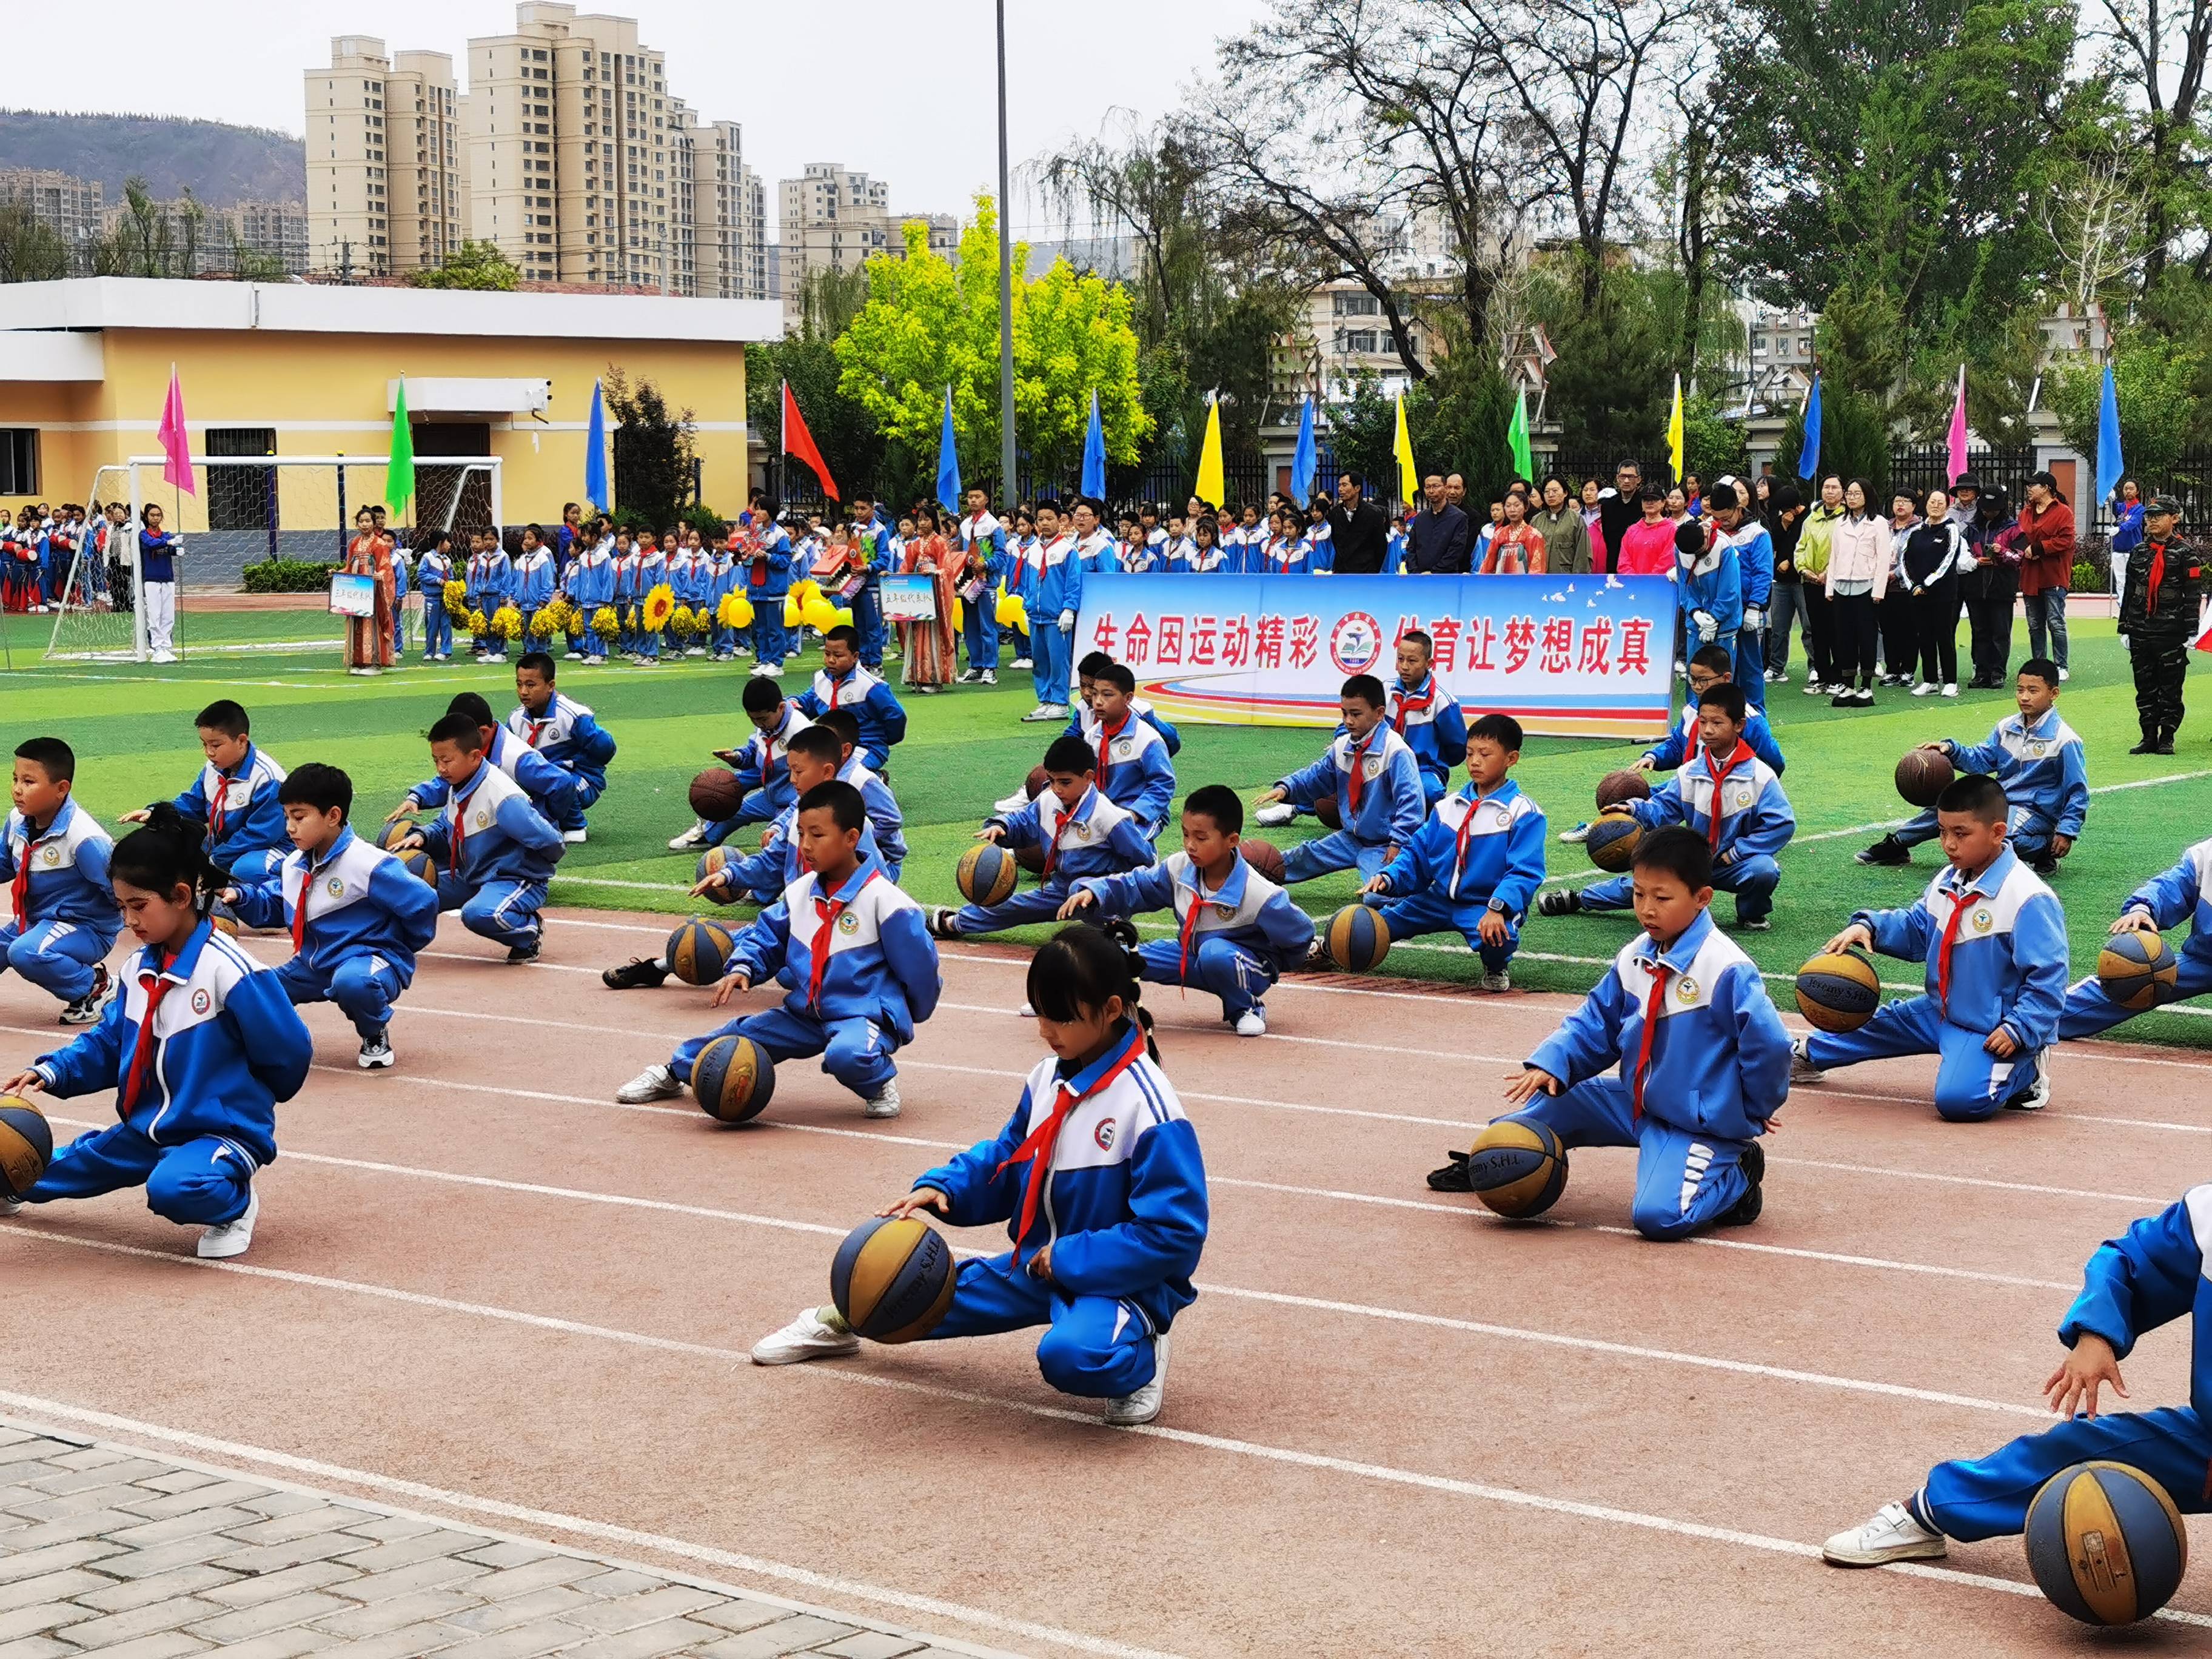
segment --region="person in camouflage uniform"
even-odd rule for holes
[[[2129,553],[2118,618],[2118,630],[2129,641],[2142,739],[2130,753],[2170,755],[2184,715],[2184,690],[2189,653],[2197,635],[2200,605],[2207,586],[2202,554],[2178,535],[2179,505],[2171,496],[2155,496],[2145,509],[2143,540]]]

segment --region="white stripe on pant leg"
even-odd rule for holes
[[[1686,1158],[1685,1176],[1680,1194],[1680,1213],[1687,1214],[1711,1160],[1712,1149],[1702,1143],[1692,1142]]]

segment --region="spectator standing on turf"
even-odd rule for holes
[[[1480,568],[1481,574],[1545,574],[1548,550],[1542,534],[1526,521],[1527,499],[1516,493],[1508,495],[1503,505],[1504,521],[1490,537]],[[1671,556],[1671,528],[1668,543]]]
[[[2033,474],[2027,487],[2027,502],[2019,517],[2022,549],[2019,588],[2025,599],[2032,656],[2047,657],[2057,665],[2061,682],[2069,678],[2065,609],[2076,545],[2076,526],[2070,506],[2057,490],[2056,477],[2047,471]]]
[[[1922,697],[1939,690],[1945,697],[1957,696],[1956,633],[1960,608],[1959,582],[1962,572],[1973,567],[1973,554],[1958,525],[1949,518],[1949,500],[1944,490],[1931,489],[1925,499],[1925,519],[1907,536],[1899,551],[1898,580],[1911,598],[1918,642],[1918,672],[1911,695]]]
[[[1627,533],[1643,518],[1642,501],[1643,482],[1638,461],[1627,458],[1618,464],[1613,489],[1601,492],[1599,501],[1600,526],[1607,556],[1607,571],[1620,571]]]
[[[1407,570],[1413,574],[1465,574],[1468,568],[1471,528],[1463,510],[1448,501],[1443,477],[1431,473],[1424,479],[1424,504],[1407,527]]]
[[[1767,682],[1786,684],[1790,638],[1793,621],[1803,627],[1808,622],[1803,599],[1804,585],[1796,560],[1806,517],[1802,500],[1795,483],[1785,483],[1767,489],[1762,515],[1773,547],[1773,576],[1770,590],[1765,655]],[[1810,632],[1806,627],[1808,660],[1811,656]]]
[[[1335,500],[1325,508],[1334,548],[1334,571],[1348,574],[1374,574],[1383,571],[1389,524],[1382,506],[1364,497],[1364,478],[1358,471],[1346,471],[1338,479]]]
[[[2142,741],[2131,753],[2170,755],[2184,714],[2183,696],[2190,646],[2196,634],[2206,583],[2201,555],[2178,535],[2179,505],[2172,497],[2154,497],[2143,510],[2144,537],[2128,555],[2118,617],[2118,631],[2126,637],[2132,662]]]
[[[139,544],[139,599],[144,611],[151,660],[160,665],[176,661],[173,643],[176,611],[176,578],[174,559],[181,550],[181,537],[165,529],[163,508],[150,503],[143,509]]]
[[[1968,689],[1995,690],[2004,685],[2008,665],[2014,601],[2019,587],[2019,532],[2005,492],[2001,489],[1978,495],[1973,519],[1966,533],[1975,561],[1961,584],[1969,619],[1973,672]]]
[[[1894,555],[1889,524],[1869,509],[1871,486],[1865,478],[1854,478],[1844,488],[1842,515],[1830,527],[1831,550],[1824,589],[1835,639],[1832,648],[1832,707],[1841,708],[1873,707],[1877,640],[1876,607],[1887,592]]]

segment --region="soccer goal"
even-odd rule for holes
[[[161,508],[164,529],[180,534],[174,650],[179,653],[337,648],[342,623],[326,611],[326,586],[283,596],[244,593],[245,567],[276,559],[332,566],[343,560],[356,511],[385,501],[386,463],[383,457],[261,455],[193,457],[194,492],[186,493],[165,482],[163,456],[138,456],[98,468],[84,502],[90,527],[72,559],[47,648],[49,659],[147,661],[151,653],[137,596],[140,574],[138,530],[148,506]],[[502,526],[501,462],[498,457],[435,457],[416,459],[415,501],[387,526],[409,548],[424,546],[439,532],[460,533]],[[111,503],[125,509],[121,527],[112,525]]]

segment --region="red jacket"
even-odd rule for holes
[[[2048,589],[2069,589],[2077,541],[2074,515],[2067,503],[2056,499],[2039,514],[2031,507],[2023,507],[2018,522],[2024,544],[2020,570],[2020,590],[2023,595],[2034,595]]]

